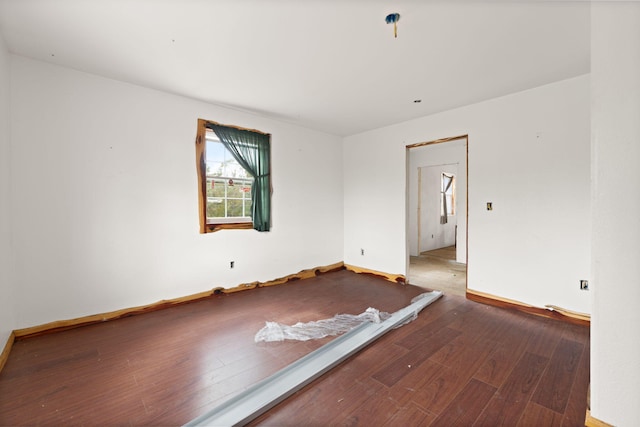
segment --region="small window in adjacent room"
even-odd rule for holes
[[[253,228],[259,231],[270,231],[270,135],[258,131],[222,125],[201,119],[198,122],[198,134],[196,140],[197,170],[199,186],[200,232],[205,233],[216,231],[220,229],[248,229]]]
[[[441,211],[440,224],[448,224],[448,216],[451,216],[455,215],[455,175],[446,173],[442,173],[441,178]]]

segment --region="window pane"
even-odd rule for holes
[[[225,217],[225,205],[223,199],[207,199],[207,217]]]
[[[225,175],[223,176],[234,178],[250,178],[250,176],[242,166],[234,159],[229,159],[225,164]]]
[[[207,176],[221,176],[222,172],[222,164],[219,162],[207,162],[206,167],[206,172]]]
[[[227,197],[232,198],[242,198],[243,194],[241,190],[242,189],[242,185],[238,182],[234,182],[233,185],[228,184],[227,193]]]
[[[251,217],[251,187],[253,179],[214,135],[208,134],[206,141],[206,164],[207,186],[206,190],[207,200],[207,218],[222,218],[245,217]]]
[[[220,180],[207,180],[207,197],[213,197],[224,198],[225,194],[225,185],[224,181]]]
[[[242,206],[243,201],[242,200],[232,199],[228,199],[227,201],[228,205],[227,216],[230,217],[243,217]]]
[[[218,141],[214,141],[207,138],[206,145],[206,158],[207,162],[214,161],[224,161],[226,156],[227,151],[223,144]]]

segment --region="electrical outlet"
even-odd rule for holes
[[[583,290],[589,290],[589,285],[588,280],[580,280],[580,289]]]
[[[364,256],[364,249],[361,249],[361,255]]]
[[[233,269],[234,267],[235,261],[230,261],[230,268]]]
[[[492,202],[487,202],[486,204],[486,208],[488,211],[492,211],[493,209]]]

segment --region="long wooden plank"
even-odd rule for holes
[[[532,401],[537,403],[544,407],[559,413],[564,413],[568,402],[570,394],[584,348],[584,344],[564,339],[562,339],[556,348],[552,357],[550,366],[542,377],[534,395],[533,394]]]
[[[388,387],[391,387],[418,367],[430,357],[455,338],[461,334],[461,332],[448,328],[444,328],[437,331],[429,337],[428,346],[420,346],[411,350],[403,356],[390,362],[389,364],[381,367],[378,371],[371,377]]]
[[[438,426],[449,427],[458,426],[463,427],[472,425],[476,419],[496,392],[496,388],[490,385],[472,378],[463,389],[451,402],[431,425],[434,427]]]
[[[254,419],[337,365],[362,349],[389,331],[403,324],[418,314],[421,310],[435,301],[442,296],[442,292],[433,291],[428,293],[408,306],[392,314],[390,318],[378,324],[372,323],[365,323],[330,342],[319,349],[302,358],[221,405],[186,424],[186,426],[231,426],[242,425]]]
[[[523,355],[511,374],[489,402],[479,418],[475,421],[477,425],[490,426],[516,426],[526,407],[528,402],[535,389],[537,383],[549,361],[547,358],[528,352]]]

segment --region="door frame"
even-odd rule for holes
[[[467,273],[465,283],[465,294],[468,289],[469,267],[469,134],[461,135],[423,142],[405,145],[406,155],[406,179],[407,183],[406,187],[405,216],[406,253],[407,257],[406,261],[407,283],[409,283],[410,263],[410,259],[411,255],[409,245],[409,203],[411,195],[409,194],[410,160],[410,154],[412,149],[455,141],[462,139],[466,140],[465,148],[466,166],[465,176],[466,184],[466,203],[465,210],[466,228],[465,233],[466,237],[465,242],[466,266]],[[418,227],[420,226],[419,222]]]

